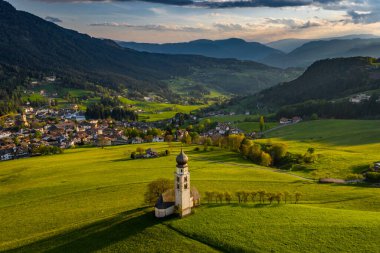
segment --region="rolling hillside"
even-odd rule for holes
[[[0,169],[0,215],[2,219],[0,229],[0,252],[146,252],[155,249],[159,252],[224,252],[228,251],[281,252],[375,252],[379,247],[378,235],[380,226],[378,213],[380,206],[379,189],[346,185],[322,185],[296,176],[255,165],[241,158],[235,153],[217,149],[207,152],[195,152],[192,147],[184,147],[190,159],[191,184],[197,187],[203,198],[206,191],[255,191],[263,189],[269,192],[303,192],[300,204],[294,204],[294,198],[287,203],[259,204],[257,198],[255,203],[238,204],[235,195],[232,203],[208,203],[203,199],[201,208],[196,209],[194,214],[184,219],[170,218],[162,220],[155,219],[151,209],[143,202],[147,184],[155,179],[164,177],[172,180],[175,167],[175,157],[181,146],[174,143],[171,156],[153,159],[129,160],[129,155],[138,145],[98,148],[82,148],[70,150],[61,155],[40,157],[4,162]],[[167,145],[155,143],[148,146],[161,151],[167,149]],[[147,149],[148,145],[139,145]]]
[[[336,106],[341,105],[341,102],[347,102],[340,107],[334,109],[339,111],[352,110],[350,106],[354,106],[348,102],[347,97],[358,93],[370,91],[373,92],[380,88],[380,79],[378,78],[380,71],[377,64],[374,59],[361,57],[356,57],[352,58],[342,58],[323,60],[317,62],[313,64],[298,78],[290,82],[283,83],[260,92],[252,96],[249,96],[231,101],[227,107],[234,108],[238,110],[244,108],[264,108],[275,111],[284,106],[288,106],[307,102],[313,100],[315,104],[308,105],[307,109],[322,109],[328,112],[333,110],[330,106],[328,109],[328,101],[337,100]],[[300,108],[292,112],[289,108],[289,114],[301,113],[305,107]],[[352,112],[356,115],[360,111],[353,110]],[[372,111],[367,108],[368,113]],[[365,110],[365,108],[360,108],[360,110]],[[348,116],[351,118],[357,116]]]
[[[113,41],[93,38],[87,35],[63,28],[28,13],[16,10],[8,2],[0,0],[0,64],[5,68],[12,68],[16,77],[21,70],[26,70],[36,76],[54,74],[66,78],[68,85],[81,86],[89,82],[121,90],[126,88],[144,93],[152,92],[170,99],[173,94],[169,89],[166,81],[176,77],[189,77],[202,75],[202,81],[197,80],[201,85],[206,84],[223,92],[253,92],[266,87],[274,85],[283,79],[290,80],[295,77],[294,72],[290,73],[258,63],[246,61],[214,59],[200,56],[155,54],[139,52],[134,50],[122,48]],[[220,78],[216,80],[215,76],[219,71],[229,74],[235,81],[231,86],[230,79]],[[0,71],[0,79],[4,77],[4,73]]]

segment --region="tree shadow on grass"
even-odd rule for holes
[[[131,161],[135,159],[132,159],[128,157],[129,158],[123,158],[112,160],[110,161],[115,162],[120,162]]]
[[[126,239],[139,233],[147,228],[161,223],[162,221],[155,218],[153,213],[141,208],[122,213],[110,218],[99,221],[86,226],[46,238],[21,247],[9,250],[4,252],[10,253],[17,252],[49,252],[53,253],[58,252],[93,252],[97,250],[100,250],[110,245]]]

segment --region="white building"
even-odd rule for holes
[[[168,190],[161,195],[157,202],[155,206],[155,216],[159,218],[165,217],[172,214],[176,212],[182,217],[191,214],[191,208],[200,204],[200,197],[198,191],[193,187],[192,189],[190,186],[190,174],[187,163],[188,162],[188,158],[182,149],[181,152],[176,159],[177,163],[176,170],[174,174],[174,189]]]

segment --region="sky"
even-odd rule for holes
[[[291,38],[309,39],[334,37],[352,34],[369,34],[380,35],[380,0],[374,0],[144,0],[7,0],[19,10],[27,11],[58,25],[97,37],[125,41],[161,43],[189,41],[199,39],[211,39],[240,38],[250,41],[267,42]]]

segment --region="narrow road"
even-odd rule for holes
[[[294,125],[300,122],[295,122],[297,123],[292,123],[280,125],[265,131],[261,132],[260,134],[262,135],[278,129],[288,126]]]

